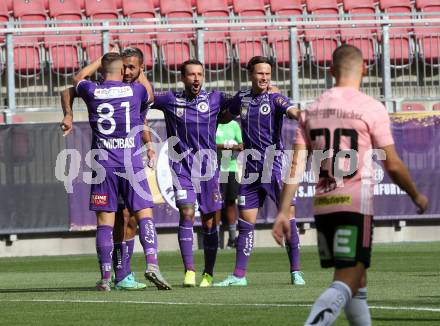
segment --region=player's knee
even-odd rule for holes
[[[126,239],[131,239],[135,237],[137,230],[137,223],[134,217],[131,217],[127,225],[125,236]]]
[[[185,206],[179,207],[180,219],[182,220],[191,221],[194,219],[195,211],[194,205],[189,205]]]

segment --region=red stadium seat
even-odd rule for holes
[[[437,66],[440,65],[440,24],[434,23],[427,24],[422,22],[421,24],[416,24],[414,28],[416,41],[419,47],[419,52],[425,64]],[[440,17],[440,0],[416,0],[416,8],[425,14],[423,17],[431,19]]]
[[[407,112],[410,111],[425,111],[425,107],[423,104],[419,103],[415,103],[411,102],[412,103],[406,102],[401,104],[401,111]]]
[[[369,65],[373,65],[376,61],[376,44],[374,36],[380,37],[378,25],[366,25],[358,26],[354,29],[350,26],[341,27],[341,41],[358,47],[362,51],[365,62]],[[351,20],[374,20],[375,16],[374,15],[376,11],[373,0],[345,0],[343,4],[344,9],[344,13],[352,15]]]
[[[209,70],[222,70],[228,66],[231,60],[229,53],[230,46],[227,40],[229,33],[228,31],[220,31],[210,32],[209,28],[205,31],[204,49],[205,55],[204,59],[205,67]],[[224,23],[226,27],[222,30],[228,30],[229,16],[229,12],[227,2],[226,0],[198,0],[196,8],[197,10],[197,14],[204,18],[206,18],[204,22],[207,23]]]
[[[155,19],[155,12],[153,2],[152,0],[123,0],[122,5],[122,12],[124,16],[130,19]],[[152,34],[155,30],[152,23],[136,22],[129,22],[129,24],[144,25],[149,26],[144,29],[140,30],[138,28],[135,32],[137,33],[130,36],[131,37],[136,36],[138,39],[143,40],[150,39]]]
[[[18,36],[14,38],[14,64],[15,72],[22,77],[33,77],[39,74],[41,70],[41,58],[40,47],[36,44],[33,41],[29,42],[29,38]]]
[[[329,21],[339,20],[339,12],[338,5],[336,0],[306,0],[306,6],[308,13],[315,15],[314,20],[318,23],[314,29],[309,29],[305,31],[305,39],[309,46],[309,50],[312,62],[319,67],[328,68],[330,67],[332,53],[338,45],[338,41],[339,25],[319,25],[320,21]],[[328,15],[327,17],[323,17],[320,15]]]
[[[390,29],[390,57],[391,65],[395,67],[400,67],[408,65],[412,62],[412,53],[409,34],[413,30],[411,24],[393,24]],[[385,13],[390,14],[390,19],[411,19],[412,6],[410,0],[380,0],[379,5],[381,10]],[[398,16],[394,15],[398,13]]]
[[[191,54],[191,43],[190,38],[193,37],[195,32],[193,28],[186,30],[179,29],[172,33],[159,33],[158,37],[158,41],[163,60],[164,66],[172,72],[178,72],[181,64],[184,61],[189,59]],[[175,0],[161,0],[160,5],[160,13],[168,19],[170,24],[187,23],[193,23],[193,15],[192,11],[191,0],[185,0],[179,1],[179,5],[177,6]]]
[[[231,40],[234,47],[235,55],[240,64],[240,67],[245,68],[248,62],[253,56],[264,55],[264,44],[262,38],[266,33],[262,27],[241,31],[231,31]],[[258,17],[255,19],[242,21],[249,22],[265,22],[266,16],[263,0],[233,0],[233,12],[240,17]]]
[[[122,48],[130,47],[134,47],[138,48],[143,52],[144,56],[144,64],[146,70],[152,70],[155,60],[155,56],[153,50],[153,45],[152,41],[147,39],[141,40],[134,34],[120,34],[119,37],[119,43]]]
[[[13,12],[14,18],[18,20],[23,23],[21,26],[25,28],[40,27],[46,27],[45,22],[47,18],[43,0],[39,0],[27,1],[20,0],[18,1],[14,1],[13,6]],[[41,32],[37,33],[27,33],[27,35],[38,35],[33,38],[33,40],[40,41],[43,39],[42,34],[44,33]],[[33,23],[27,23],[25,22],[32,22]]]
[[[440,103],[435,103],[432,108],[434,111],[440,111]]]
[[[5,28],[7,23],[8,23],[9,19],[7,4],[4,2],[0,2],[0,29],[3,28]],[[3,33],[0,32],[0,42],[3,42],[5,37]]]
[[[280,68],[290,68],[290,50],[289,33],[287,28],[283,28],[281,29],[269,29],[267,33],[268,35],[268,42],[271,48],[272,54]],[[284,16],[287,18],[280,18],[279,21],[288,21],[289,17],[302,15],[302,5],[300,0],[292,0],[289,2],[282,0],[271,0],[270,3],[271,12],[275,15],[280,16]],[[301,61],[300,42],[298,42],[298,51],[297,53],[298,63],[302,62]],[[301,21],[301,18],[297,19]]]
[[[117,7],[114,0],[87,0],[85,3],[85,12],[86,16],[94,20],[100,19],[101,20],[114,20],[118,19]]]
[[[13,4],[14,0],[7,0],[6,3],[7,3],[7,7],[8,11],[12,11],[13,9]],[[4,0],[3,2],[5,2]]]
[[[155,18],[155,12],[153,0],[122,0],[122,12],[125,17],[136,19],[143,18]]]

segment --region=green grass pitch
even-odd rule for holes
[[[113,291],[108,293],[96,292],[93,287],[98,277],[97,258],[93,255],[47,257],[0,258],[0,325],[191,325],[302,325],[314,300],[331,281],[332,271],[320,269],[316,247],[302,247],[302,265],[307,284],[303,287],[289,285],[287,256],[282,248],[255,249],[250,261],[248,276],[249,286],[245,288],[182,288],[183,273],[180,254],[176,252],[161,252],[159,256],[162,272],[174,287],[173,291],[161,292],[152,287],[140,292],[127,292]],[[372,266],[369,272],[368,298],[374,325],[440,325],[440,242],[430,243],[411,243],[374,246]],[[235,251],[219,251],[216,269],[215,280],[219,281],[233,270]],[[133,269],[137,274],[137,279],[142,280],[143,256],[137,253],[133,258]],[[203,259],[201,251],[197,251],[195,255],[199,282]],[[346,318],[342,315],[334,325],[347,325]]]

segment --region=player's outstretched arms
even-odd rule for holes
[[[289,118],[292,119],[299,120],[300,114],[301,114],[301,110],[300,109],[295,107],[292,107],[288,109],[286,113]]]
[[[284,239],[290,240],[290,232],[289,213],[292,200],[298,188],[302,176],[304,172],[307,160],[307,149],[306,145],[300,144],[294,144],[294,151],[289,178],[289,182],[284,182],[280,197],[280,206],[272,230],[272,235],[277,243],[281,246],[284,246]]]
[[[428,206],[428,200],[426,196],[418,191],[411,177],[407,168],[398,155],[395,149],[395,145],[390,145],[380,148],[385,152],[386,158],[384,162],[384,166],[389,175],[394,182],[401,188],[406,191],[414,203],[418,208],[418,213],[421,214],[425,212]]]
[[[63,131],[63,136],[67,136],[71,131],[73,127],[73,102],[75,95],[75,91],[74,87],[71,87],[61,92],[61,104],[63,112],[64,117],[60,124],[60,126]]]

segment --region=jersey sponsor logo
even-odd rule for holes
[[[358,227],[351,225],[341,225],[343,226],[338,226],[335,232],[333,248],[334,252],[336,258],[342,258],[346,259],[349,258],[353,259],[356,255],[356,248],[358,233]]]
[[[184,114],[184,108],[180,107],[178,107],[176,111],[176,115],[179,117],[182,117]]]
[[[269,104],[266,103],[260,106],[260,113],[264,115],[268,115],[270,113],[271,109]]]
[[[246,204],[245,196],[238,196],[238,205],[243,206]]]
[[[97,206],[107,206],[108,204],[108,195],[104,194],[92,194],[91,197],[91,204]]]
[[[197,110],[202,113],[206,113],[209,109],[209,107],[208,103],[204,102],[201,102],[197,104]]]
[[[314,206],[317,207],[329,206],[344,205],[352,205],[352,196],[348,195],[330,195],[328,196],[324,196],[318,197],[314,199]]]
[[[123,86],[121,87],[100,88],[96,88],[94,91],[94,98],[97,99],[103,99],[101,100],[109,99],[122,98],[129,97],[133,96],[133,91],[131,87],[129,86]]]
[[[135,142],[134,137],[130,137],[126,138],[119,138],[101,139],[103,138],[98,139],[97,146],[100,149],[104,148],[109,149],[119,149],[134,148],[135,146]]]

